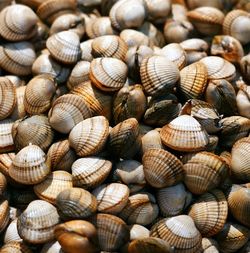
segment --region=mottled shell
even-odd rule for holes
[[[181,115],[166,125],[161,129],[161,138],[163,143],[174,150],[187,152],[192,151],[197,151],[204,150],[209,141],[208,136],[206,132],[199,123],[198,121],[191,116],[187,115]]]
[[[10,219],[10,209],[8,200],[1,199],[0,202],[0,232],[4,231],[8,224]]]
[[[0,153],[2,153],[14,151],[15,147],[12,135],[12,128],[14,123],[15,122],[11,119],[0,120]]]
[[[102,158],[96,157],[88,157],[86,158],[81,158],[77,160],[73,163],[72,167],[73,185],[76,186],[86,189],[94,188],[101,184],[108,176],[110,172],[112,167],[112,163],[109,161]]]
[[[43,243],[50,241],[54,238],[54,231],[55,227],[59,222],[59,216],[55,207],[51,204],[45,201],[41,200],[33,200],[28,206],[22,214],[18,217],[17,226],[18,232],[21,238],[30,243],[36,244]]]
[[[179,159],[169,152],[162,149],[150,149],[145,152],[142,159],[143,167],[144,172],[146,180],[150,185],[156,188],[161,188],[174,185],[180,182],[183,178],[183,165]]]
[[[36,184],[42,181],[46,178],[50,171],[50,168],[46,165],[45,160],[45,154],[39,146],[33,145],[30,144],[19,151],[14,158],[13,161],[12,165],[9,170],[9,175],[16,181],[23,184]]]

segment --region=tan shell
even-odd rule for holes
[[[95,196],[93,195],[89,192],[81,188],[70,188],[62,191],[57,195],[56,202],[57,209],[59,214],[61,218],[66,220],[69,219],[83,219],[93,215],[96,211],[97,209],[97,202]]]
[[[0,232],[2,232],[7,226],[9,222],[10,216],[10,211],[9,202],[7,200],[1,199],[0,202]]]
[[[23,184],[36,184],[42,181],[46,178],[50,171],[50,168],[46,165],[45,160],[45,154],[39,146],[33,145],[30,144],[19,151],[15,157],[14,157],[12,165],[9,170],[9,175],[16,181]]]
[[[159,149],[164,149],[163,145],[161,141],[160,133],[159,129],[154,129],[148,132],[144,135],[143,135],[141,139],[142,141],[142,152],[143,154],[148,150],[156,148]]]
[[[173,89],[175,85],[175,84],[179,79],[179,71],[175,63],[172,62],[163,56],[152,56],[143,59],[140,68],[140,73],[142,84],[144,88],[146,93],[149,95],[154,95],[161,92],[168,90],[168,91]]]
[[[93,59],[92,52],[91,54],[92,50],[92,45],[93,39],[90,39],[80,43],[80,47],[82,52],[81,60],[86,61],[87,61],[91,62]]]
[[[183,166],[179,159],[169,152],[162,149],[150,149],[144,153],[142,160],[145,177],[147,182],[152,186],[156,188],[161,188],[174,185],[178,183],[182,180],[184,175]]]
[[[10,119],[17,120],[23,118],[26,116],[26,112],[24,106],[24,98],[26,87],[27,86],[21,86],[16,88],[16,103],[14,108],[10,116],[12,118]]]
[[[27,245],[22,242],[13,241],[3,245],[3,247],[1,249],[1,253],[11,253],[9,252],[14,253],[32,253],[32,251]]]
[[[33,62],[35,61],[36,57],[35,51],[33,45],[29,42],[24,41],[20,42],[12,43],[7,43],[5,44],[0,46],[0,67],[12,74],[16,75],[20,75],[23,76],[31,74],[31,70]]]
[[[202,245],[203,253],[219,253],[219,246],[216,240],[209,238],[202,238]]]
[[[129,48],[137,46],[142,46],[142,45],[146,46],[150,46],[151,44],[151,42],[148,36],[143,33],[143,32],[131,29],[124,29],[120,34],[120,38],[124,40]]]
[[[195,226],[193,219],[189,216],[185,215],[180,215],[171,218],[167,218],[163,219],[158,222],[152,227],[150,232],[150,236],[156,237],[164,240],[174,247],[176,253],[187,252],[185,253],[190,253],[194,252],[198,253],[202,252],[201,249],[201,242],[202,238],[200,233]]]
[[[9,79],[17,89],[18,87],[22,86],[25,86],[26,84],[26,82],[23,78],[16,75],[5,75],[5,77]]]
[[[149,236],[150,231],[145,227],[141,225],[135,224],[134,224],[130,226],[130,240],[133,241],[131,240],[135,240],[142,239],[150,237]]]
[[[60,62],[66,64],[73,64],[77,62],[80,58],[81,57],[80,42],[79,36],[75,33],[71,31],[63,31],[52,35],[47,39],[46,44],[47,47],[53,58],[54,58]]]
[[[62,250],[62,248],[58,241],[54,241],[46,243],[45,243],[41,250],[41,253],[63,253]]]
[[[126,81],[127,75],[128,70],[126,64],[124,63],[120,60],[115,58],[105,57],[103,58],[97,58],[92,61],[90,67],[90,79],[95,86],[104,91],[116,91],[123,87]],[[116,68],[113,67],[116,66]]]
[[[41,200],[33,200],[28,206],[22,214],[18,217],[17,226],[18,232],[21,238],[30,243],[36,244],[43,243],[50,241],[54,238],[54,231],[55,227],[59,222],[59,216],[55,207],[51,204],[45,201]]]
[[[15,150],[15,147],[12,135],[12,128],[14,123],[15,122],[11,119],[0,120],[0,153],[10,152]]]
[[[21,242],[22,240],[18,233],[17,228],[17,219],[12,220],[11,222],[8,226],[4,234],[4,243],[7,244],[11,242]]]
[[[243,82],[239,81],[238,83],[237,81],[237,88],[239,88],[236,98],[237,109],[238,109],[240,115],[244,117],[250,118],[250,112],[249,114],[250,100],[249,102],[250,95],[250,90],[248,86]]]
[[[246,78],[246,80],[250,80],[250,66],[249,68],[250,64],[250,54],[249,54],[245,55],[245,56],[241,58],[240,62],[240,66],[242,74],[243,74],[244,78]]]
[[[69,135],[69,143],[71,147],[75,150],[77,155],[83,157],[83,156],[87,156],[94,155],[101,151],[104,147],[108,138],[109,132],[109,123],[107,119],[103,116],[98,116],[90,118],[89,118],[78,123],[71,131]]]
[[[96,157],[88,157],[86,158],[82,158],[78,159],[73,163],[72,167],[73,185],[76,186],[86,189],[94,188],[101,184],[108,176],[110,172],[112,167],[112,163],[109,161],[102,158]]]
[[[198,121],[191,116],[187,115],[181,115],[166,125],[161,129],[161,138],[163,143],[169,147],[175,150],[187,152],[204,150],[209,141],[208,136],[206,132],[199,123]]]
[[[9,169],[11,166],[13,160],[15,156],[15,153],[3,153],[5,154],[0,154],[0,172],[3,173],[9,180]]]

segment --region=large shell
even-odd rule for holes
[[[108,138],[109,132],[109,123],[107,119],[103,116],[97,116],[95,117],[89,118],[78,123],[71,131],[69,135],[69,143],[72,148],[74,148],[78,156],[82,156],[80,157],[94,155],[101,151],[104,147]]]
[[[206,132],[199,123],[198,121],[191,116],[187,115],[181,115],[162,128],[161,133],[161,138],[163,143],[169,147],[175,150],[188,152],[191,151],[197,151],[204,150],[209,141],[208,136]]]
[[[14,122],[14,121],[10,119],[0,120],[0,153],[2,153],[14,151],[15,147],[12,135],[12,129]]]
[[[183,178],[183,165],[179,159],[169,152],[162,149],[150,149],[145,152],[142,159],[143,167],[144,172],[146,180],[150,185],[157,188],[161,188],[174,185],[180,182]]]
[[[30,243],[38,244],[48,242],[54,238],[54,230],[55,226],[59,223],[59,216],[55,207],[51,204],[45,201],[41,200],[36,200],[31,202],[25,210],[18,218],[17,224],[18,232],[21,238]]]

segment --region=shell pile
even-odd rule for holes
[[[1,0],[0,5],[0,241],[0,253],[215,253],[250,253],[250,0],[28,0]]]

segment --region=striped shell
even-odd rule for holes
[[[160,134],[160,129],[154,129],[147,132],[147,133],[143,135],[141,141],[142,139],[142,149],[141,151],[143,155],[147,150],[156,148],[159,149],[164,149],[161,139]]]
[[[89,39],[89,40],[84,41],[80,43],[80,47],[82,52],[81,59],[81,60],[86,61],[87,61],[91,62],[93,59],[92,52],[91,54],[92,50],[92,45],[93,39]]]
[[[209,238],[204,238],[206,237],[202,238],[202,245],[203,253],[219,253],[219,249],[218,248],[219,246],[216,240]]]
[[[0,202],[0,232],[2,233],[8,225],[10,218],[10,208],[8,200],[1,199]]]
[[[11,119],[0,120],[0,153],[2,153],[14,151],[15,147],[14,142],[12,135],[12,128],[14,123],[15,122]]]
[[[27,86],[21,86],[16,88],[16,101],[15,106],[10,116],[12,118],[10,119],[16,120],[20,119],[26,116],[26,112],[24,106],[24,98],[26,87]]]

